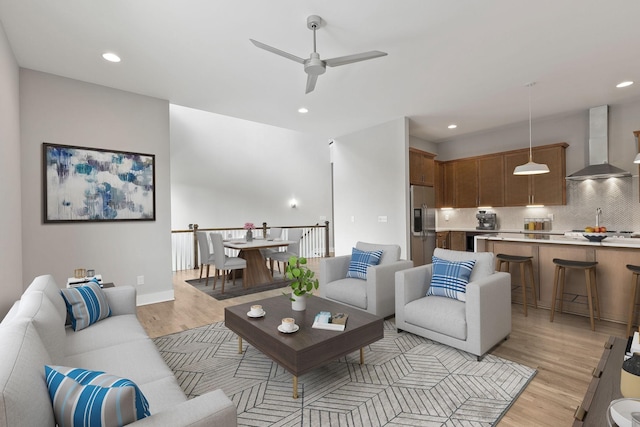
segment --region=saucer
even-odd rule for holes
[[[259,318],[265,316],[266,312],[266,311],[263,310],[261,314],[255,315],[250,312],[252,311],[247,312],[247,316],[250,317],[255,318]]]
[[[299,329],[299,325],[295,324],[293,329],[290,331],[289,331],[282,329],[282,325],[279,325],[277,328],[280,332],[285,333],[293,333],[298,331]]]
[[[640,412],[640,404],[637,400],[629,399],[620,399],[612,404],[610,408],[610,412],[611,416],[617,425],[621,427],[631,427],[632,425],[631,412]]]

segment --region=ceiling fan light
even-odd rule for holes
[[[635,158],[633,163],[638,164],[640,164],[640,153],[638,153]]]
[[[513,175],[534,175],[547,173],[551,172],[546,164],[540,164],[530,161],[528,163],[521,165],[517,166],[514,170]]]

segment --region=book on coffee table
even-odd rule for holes
[[[315,316],[314,322],[312,326],[313,328],[330,330],[339,331],[344,331],[346,324],[348,314],[342,313],[333,313],[322,311]]]

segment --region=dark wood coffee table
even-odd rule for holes
[[[298,398],[298,376],[360,349],[360,364],[364,363],[363,347],[383,338],[383,318],[373,315],[369,313],[315,296],[309,297],[305,311],[292,311],[291,301],[283,295],[225,308],[225,325],[239,336],[239,353],[242,353],[242,338],[288,371],[293,375],[293,398]],[[345,330],[341,332],[311,328],[316,315],[319,311],[341,312],[349,314]],[[277,328],[284,317],[293,317],[300,328],[297,332],[287,334],[279,332]],[[261,318],[251,318],[246,315],[254,304],[261,304],[267,315]]]

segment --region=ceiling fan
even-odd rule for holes
[[[316,51],[316,30],[322,25],[323,21],[321,17],[316,15],[312,15],[307,18],[307,27],[313,31],[313,51],[308,59],[304,59],[252,39],[249,40],[257,47],[287,58],[304,65],[304,69],[307,74],[306,94],[314,90],[318,76],[325,73],[327,66],[334,67],[371,59],[387,55],[387,53],[379,51],[372,51],[328,59],[324,60],[320,59],[320,55]]]

